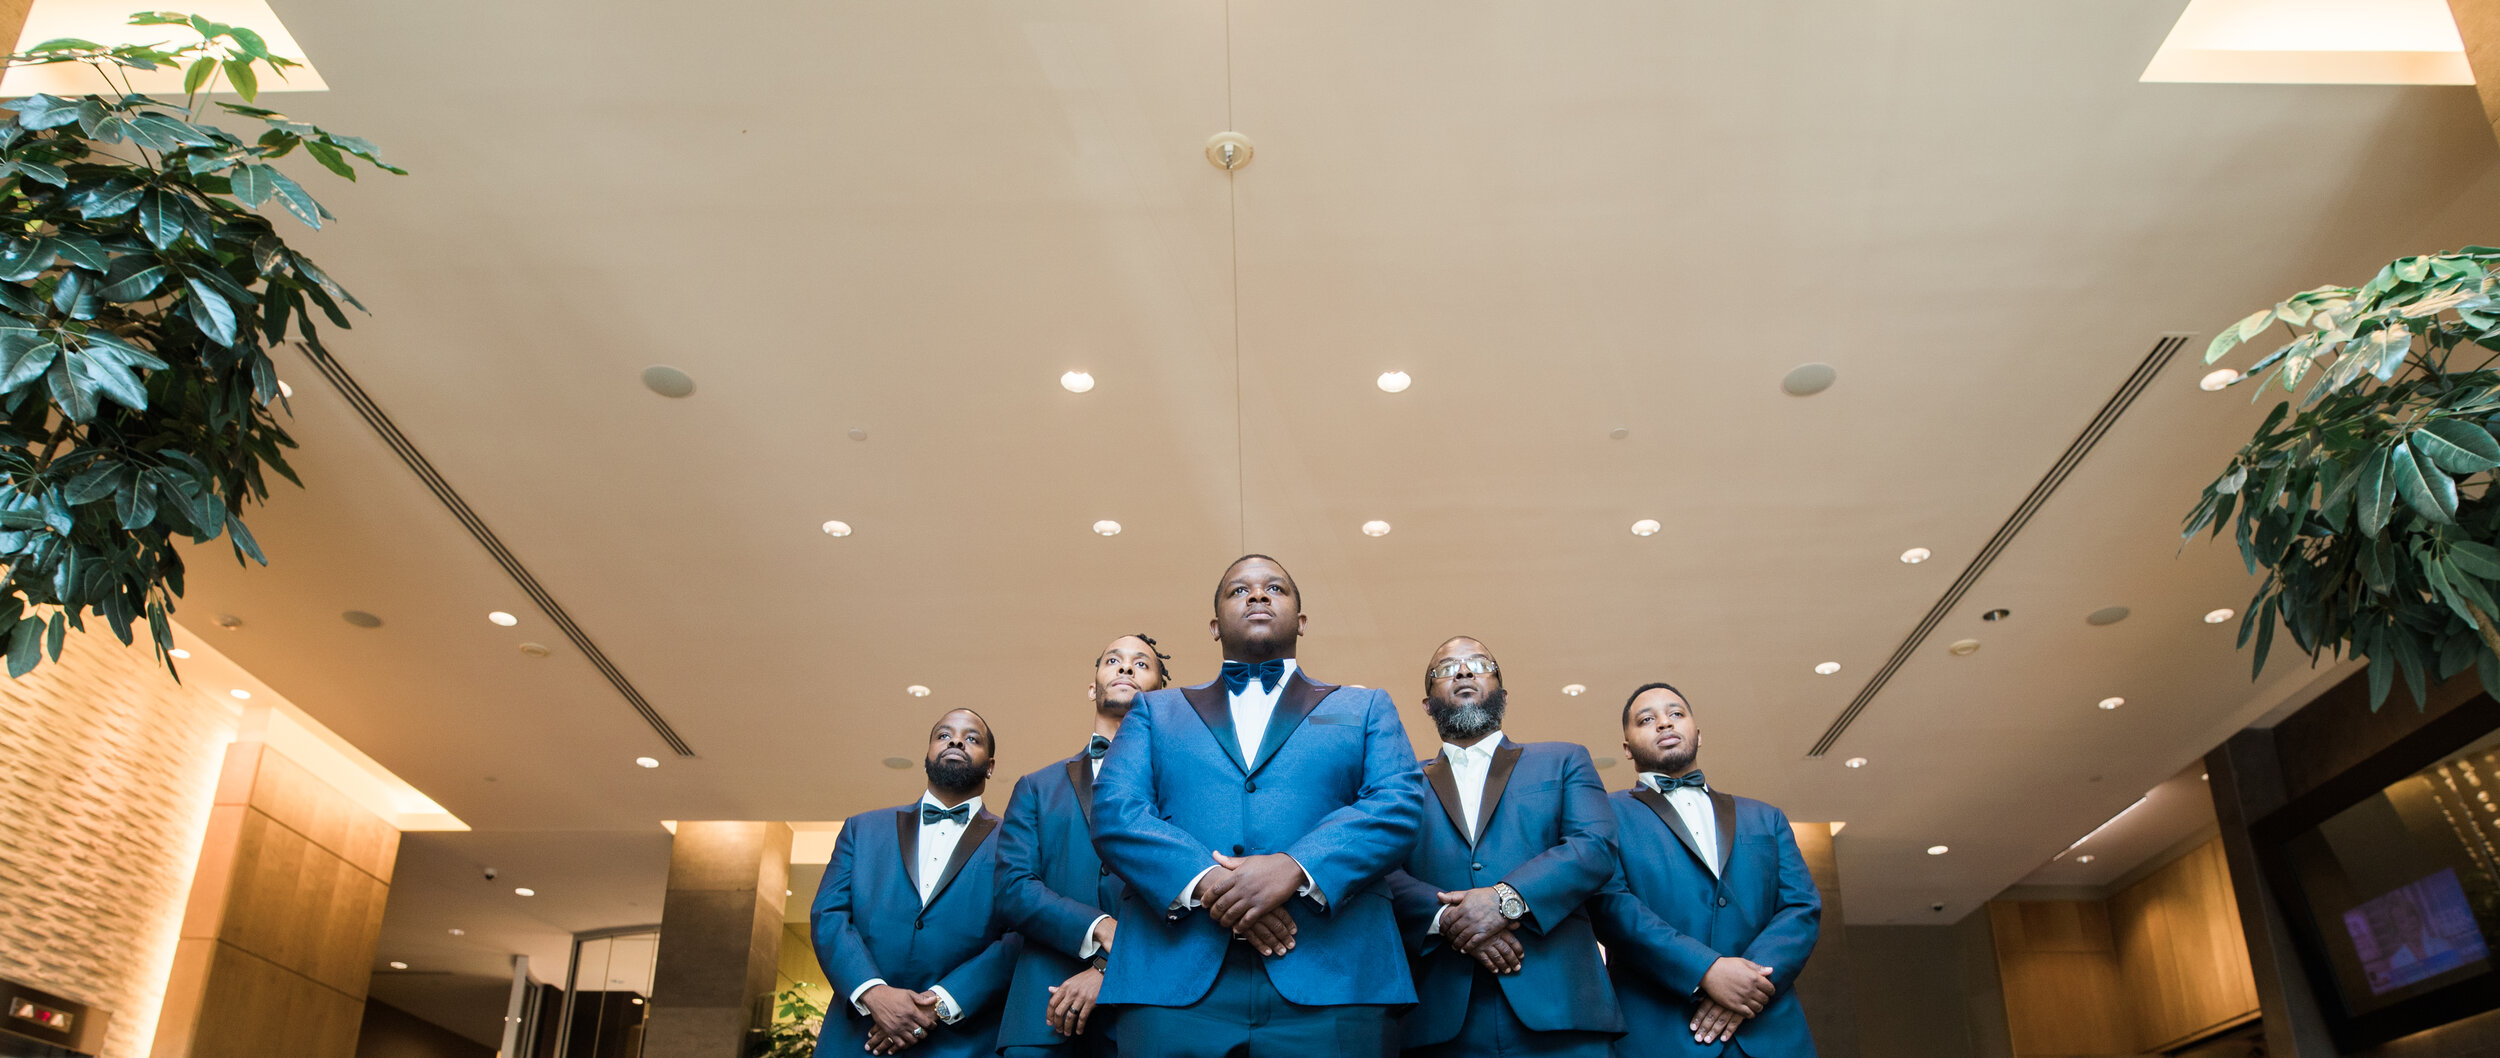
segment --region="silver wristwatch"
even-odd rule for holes
[[[1527,906],[1521,896],[1508,883],[1498,883],[1493,887],[1497,902],[1497,911],[1507,920],[1516,921],[1523,917],[1527,910]]]

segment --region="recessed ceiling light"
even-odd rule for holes
[[[2122,697],[2113,696],[2100,700],[2097,704],[2101,710],[2114,710],[2124,705],[2126,700]]]
[[[515,887],[514,892],[517,896],[530,897],[536,895],[535,890],[527,887]]]
[[[2104,626],[2115,624],[2128,618],[2132,612],[2126,606],[2109,606],[2094,611],[2087,615],[2086,620],[2089,625]]]
[[[1366,536],[1378,537],[1386,535],[1392,530],[1388,522],[1380,520],[1371,520],[1362,524],[1361,530]]]
[[[370,629],[380,627],[383,623],[382,619],[372,613],[359,610],[350,610],[342,613],[342,618],[345,622],[357,627]]]
[[[1978,651],[1981,646],[1980,641],[1973,639],[1964,639],[1952,643],[1948,648],[1949,653],[1955,656],[1968,656]]]
[[[2235,614],[2235,610],[2228,608],[2220,608],[2208,612],[2203,618],[2204,623],[2213,624],[2219,624],[2229,621]]]
[[[2089,854],[2085,854],[2077,857],[2075,862],[2079,864],[2088,864],[2095,861],[2096,856]]]
[[[494,611],[489,613],[488,618],[491,622],[499,626],[510,627],[517,624],[517,618],[512,614],[501,611]]]
[[[518,644],[517,649],[523,656],[536,659],[548,657],[551,653],[550,648],[535,642],[525,642]]]
[[[1781,388],[1788,394],[1801,397],[1815,395],[1829,388],[1836,379],[1836,368],[1824,363],[1807,363],[1794,368],[1783,377]]]
[[[846,537],[852,533],[852,529],[847,522],[836,520],[830,520],[823,523],[821,528],[826,535],[837,538]]]
[[[1940,856],[1949,852],[1949,847],[1944,845],[1935,845],[1927,848],[1926,853],[1931,856]]]
[[[186,649],[178,648],[170,648],[167,652],[169,656],[178,659],[188,659],[192,656]]]
[[[1932,554],[1929,549],[1922,547],[1914,547],[1903,552],[1900,557],[1900,561],[1906,564],[1919,564],[1930,558]]]
[[[1069,392],[1080,394],[1090,391],[1094,386],[1094,380],[1090,373],[1079,371],[1068,371],[1060,377],[1060,385]]]
[[[1822,675],[1831,675],[1837,673],[1841,667],[1837,661],[1827,661],[1818,664],[1813,668],[1816,673]]]
[[[644,385],[656,394],[670,398],[683,398],[694,392],[695,384],[688,374],[677,368],[665,365],[653,365],[645,369],[640,376]]]
[[[2209,772],[2207,773],[2200,773],[2200,781],[2209,781]]]
[[[1394,394],[1405,391],[1411,384],[1411,377],[1404,371],[1392,371],[1381,374],[1376,381],[1378,388],[1385,392]]]
[[[912,765],[912,761],[904,757],[897,756],[884,758],[882,763],[887,767],[898,770],[909,769]]]
[[[2210,392],[2219,391],[2227,388],[2242,377],[2239,371],[2227,367],[2210,372],[2199,380],[2199,389]]]
[[[231,631],[238,630],[243,627],[244,621],[238,616],[230,614],[218,614],[213,621],[222,629]]]
[[[1628,427],[1620,426],[1612,428],[1609,432],[1610,439],[1619,440],[1627,438],[1630,432]]]
[[[2009,618],[2011,613],[2009,609],[1997,608],[1988,611],[1982,614],[1982,621],[1997,622]]]
[[[285,380],[280,380],[278,384],[280,391],[282,397],[291,399],[293,394],[291,386]]]
[[[456,936],[465,936],[465,929],[455,927],[448,930],[449,935]]]
[[[229,690],[229,694],[234,698],[240,700],[247,700],[252,697],[251,692],[240,688]]]
[[[847,430],[847,436],[854,441],[865,441],[868,437],[868,433],[864,428],[854,427]]]
[[[654,758],[645,756],[635,758],[634,763],[640,767],[647,769],[654,769],[659,767],[659,761]]]
[[[930,688],[922,685],[911,685],[906,688],[906,693],[911,696],[916,698],[929,696],[931,692]]]
[[[1108,537],[1118,535],[1122,530],[1122,526],[1117,521],[1105,519],[1093,523],[1092,530],[1099,535]]]
[[[1658,533],[1662,527],[1660,522],[1654,519],[1642,519],[1632,524],[1630,530],[1635,536],[1647,537]]]
[[[1847,759],[1843,763],[1844,766],[1852,769],[1864,768],[1869,762],[1867,758],[1861,756]]]
[[[405,970],[409,968],[409,964],[405,962],[393,960],[387,964],[392,970]]]
[[[631,1005],[643,1005],[645,1001],[642,997],[636,996],[631,998]]]
[[[1575,697],[1585,694],[1587,689],[1583,684],[1574,683],[1565,685],[1561,690],[1564,695]]]

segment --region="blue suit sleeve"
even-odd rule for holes
[[[1616,867],[1612,846],[1615,834],[1615,815],[1586,748],[1572,745],[1563,765],[1561,842],[1514,869],[1503,880],[1521,895],[1531,913],[1519,924],[1539,934],[1566,918],[1606,882]]]
[[[1672,927],[1630,890],[1619,861],[1607,880],[1587,902],[1599,941],[1607,948],[1609,965],[1630,966],[1678,996],[1689,996],[1698,989],[1710,966],[1722,956],[1703,942]]]
[[[1426,785],[1396,711],[1385,692],[1366,689],[1363,781],[1355,803],[1328,813],[1312,831],[1285,850],[1309,875],[1318,896],[1326,897],[1321,911],[1333,915],[1347,897],[1387,875],[1411,854],[1422,820]]]
[[[1012,979],[1014,964],[1020,951],[1021,937],[1014,933],[1002,933],[984,950],[947,973],[935,985],[944,989],[967,1016],[989,1008],[1002,1002]]]
[[[1004,927],[1073,958],[1077,956],[1094,919],[1102,913],[1096,907],[1073,900],[1049,888],[1041,879],[1041,818],[1039,785],[1035,776],[1027,776],[1014,786],[997,838],[999,889],[995,911]]]
[[[1427,932],[1443,905],[1438,898],[1439,889],[1416,878],[1402,868],[1388,874],[1386,881],[1400,932],[1409,955],[1420,955],[1432,949],[1442,938]]]
[[[852,922],[852,878],[855,855],[854,832],[858,821],[856,817],[841,828],[830,860],[811,907],[811,931],[815,954],[837,996],[846,998],[864,982],[883,977]],[[837,1011],[848,1007],[836,1006]]]
[[[1771,979],[1775,988],[1784,991],[1794,981],[1818,941],[1821,897],[1794,837],[1792,826],[1784,814],[1772,809],[1774,835],[1778,852],[1778,908],[1744,953],[1744,958],[1772,969]]]
[[[1215,865],[1212,849],[1161,816],[1156,801],[1156,764],[1152,750],[1152,702],[1142,701],[1128,713],[1095,781],[1095,813],[1091,834],[1101,860],[1152,905],[1169,904],[1202,871]]]

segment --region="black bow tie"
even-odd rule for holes
[[[1708,792],[1702,771],[1694,771],[1682,777],[1659,774],[1649,776],[1654,790],[1662,794],[1669,794],[1681,788],[1690,788],[1700,792]]]
[[[1240,694],[1254,681],[1258,684],[1262,693],[1269,693],[1283,679],[1285,672],[1285,659],[1275,659],[1253,664],[1228,660],[1221,663],[1220,680],[1229,694]]]
[[[921,825],[926,826],[944,820],[950,820],[960,825],[968,823],[973,808],[967,801],[951,809],[942,809],[933,804],[925,802],[921,803]]]
[[[1089,759],[1100,760],[1104,757],[1111,745],[1111,740],[1107,737],[1098,733],[1091,736],[1085,754]]]

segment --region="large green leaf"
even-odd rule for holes
[[[2413,436],[2417,449],[2428,453],[2441,468],[2455,474],[2469,474],[2500,466],[2500,444],[2482,427],[2457,419],[2437,419],[2427,424]]]
[[[2387,473],[2397,492],[2415,512],[2432,521],[2445,524],[2453,521],[2456,499],[2453,481],[2425,460],[2419,458],[2406,442],[2400,442],[2391,450]]]
[[[119,302],[137,301],[151,297],[173,273],[170,267],[149,256],[133,254],[115,259],[106,274],[104,286],[99,290],[99,295],[107,300]]]
[[[2395,490],[2388,479],[2391,460],[2389,450],[2381,449],[2373,452],[2363,464],[2359,473],[2360,479],[2356,494],[2363,531],[2367,536],[2377,537],[2391,518]]]
[[[2472,541],[2458,541],[2449,545],[2452,565],[2485,580],[2500,582],[2500,550],[2484,543]]]
[[[204,280],[196,277],[187,279],[187,284],[195,310],[192,315],[212,339],[223,345],[233,346],[237,336],[237,322],[235,310],[221,293],[214,289]]]

